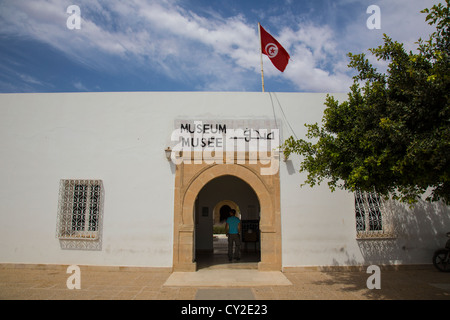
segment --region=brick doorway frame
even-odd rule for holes
[[[268,175],[260,175],[262,164],[215,164],[209,165],[204,163],[200,164],[185,164],[184,162],[176,166],[174,204],[174,232],[173,255],[173,271],[184,272],[194,272],[198,268],[193,260],[195,256],[194,247],[194,205],[197,195],[208,182],[216,178],[227,175],[235,176],[246,182],[255,191],[261,207],[260,218],[261,260],[258,264],[258,271],[281,271],[282,266],[281,259],[281,230],[280,207],[280,189],[279,170],[276,174]]]

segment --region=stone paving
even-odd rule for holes
[[[293,285],[259,286],[209,288],[201,286],[196,287],[166,286],[165,283],[171,274],[170,269],[160,268],[99,267],[81,266],[81,289],[68,289],[66,283],[70,274],[66,273],[68,266],[38,265],[14,265],[2,264],[0,268],[0,300],[76,300],[182,300],[233,299],[238,300],[240,292],[243,294],[242,298],[249,300],[322,300],[326,299],[341,300],[376,300],[381,299],[450,300],[450,273],[440,273],[430,265],[400,267],[396,270],[389,268],[381,270],[381,289],[368,289],[366,283],[369,276],[364,269],[355,270],[341,269],[320,270],[315,268],[297,268],[287,269],[283,274]],[[239,273],[239,268],[234,271]]]

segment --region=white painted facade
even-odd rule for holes
[[[277,119],[283,139],[292,134],[286,118],[298,138],[304,137],[305,131],[304,123],[321,122],[326,94],[292,93],[270,93],[158,92],[148,93],[133,93],[0,94],[0,101],[0,241],[0,263],[65,264],[123,266],[172,267],[173,254],[175,165],[166,158],[164,150],[172,144],[170,140],[176,119]],[[356,239],[354,194],[343,191],[330,192],[325,184],[316,188],[300,187],[306,176],[298,172],[301,157],[293,155],[287,162],[280,161],[282,267],[387,264],[416,264],[431,263],[432,252],[442,245],[450,226],[450,208],[442,204],[419,203],[413,210],[394,202],[387,204],[388,209],[394,212],[395,238],[370,240]],[[101,250],[62,250],[56,231],[59,184],[61,179],[102,179],[104,188],[104,207]],[[333,94],[340,102],[347,98],[346,94]],[[212,213],[212,204],[208,204]]]

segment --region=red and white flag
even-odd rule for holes
[[[275,67],[283,73],[289,61],[290,57],[288,53],[279,43],[276,39],[272,36],[260,25],[260,32],[261,46],[262,54],[267,55]]]

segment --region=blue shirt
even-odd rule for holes
[[[229,226],[229,234],[237,234],[239,233],[238,228],[239,222],[240,224],[240,219],[235,216],[232,216],[227,218],[226,222]]]

